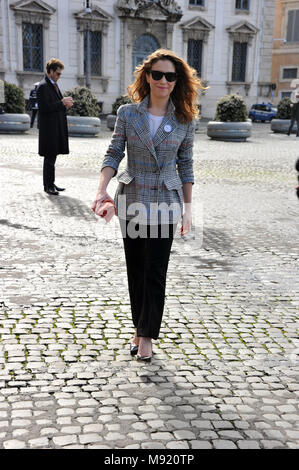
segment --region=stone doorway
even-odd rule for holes
[[[147,56],[156,50],[160,48],[160,46],[158,42],[154,36],[150,34],[143,34],[138,37],[135,41],[133,48],[132,63],[133,69],[133,73],[137,65],[141,64]]]

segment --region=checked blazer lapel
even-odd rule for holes
[[[153,142],[153,144],[155,148],[166,138],[170,136],[177,127],[177,121],[174,115],[169,113],[167,113],[164,118],[155,135]]]
[[[150,133],[149,122],[147,114],[148,110],[149,96],[147,96],[137,107],[139,114],[138,118],[133,122],[133,126],[141,140],[146,146],[154,157],[158,165],[157,155],[156,152],[156,148],[163,140],[171,135],[177,127],[178,124],[174,113],[175,107],[171,99],[170,99],[167,112],[159,127],[153,140],[152,139]]]
[[[147,114],[149,97],[146,97],[137,107],[139,114],[137,118],[132,124],[139,137],[144,144],[149,150],[152,154],[157,163],[157,159],[155,150],[152,139],[150,133],[149,123]]]

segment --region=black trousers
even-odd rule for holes
[[[34,126],[34,122],[38,111],[37,109],[32,109],[31,114],[31,118],[30,127],[32,128]]]
[[[154,234],[150,226],[143,226],[141,231],[143,235],[133,238],[128,231],[128,221],[121,221],[121,227],[124,245],[127,268],[127,273],[133,323],[137,331],[137,336],[150,337],[154,339],[158,339],[164,307],[165,297],[166,279],[170,252],[176,227],[173,225],[165,226],[156,226],[157,231]],[[136,230],[140,229],[137,223]]]
[[[55,164],[57,156],[56,155],[54,156],[45,156],[44,158],[43,171],[43,180],[44,188],[52,188],[55,182]]]
[[[292,116],[290,126],[288,132],[288,134],[290,134],[293,128],[295,121],[297,122],[297,136],[299,136],[299,118],[293,117]]]

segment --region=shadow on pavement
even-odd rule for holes
[[[48,196],[49,201],[58,209],[60,215],[67,217],[74,217],[85,220],[94,221],[96,217],[92,211],[90,206],[86,205],[82,200],[64,195],[63,193],[58,196]]]

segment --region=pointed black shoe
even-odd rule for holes
[[[57,187],[54,183],[54,187],[56,190],[57,191],[62,192],[60,191],[65,191],[65,188],[63,188]]]
[[[136,355],[138,351],[138,347],[140,346],[136,345],[130,343],[130,352],[131,356],[135,356]]]
[[[55,196],[59,195],[59,194],[54,187],[45,187],[44,190],[47,194],[52,195],[57,195]]]
[[[142,362],[150,363],[152,358],[152,356],[139,356],[137,353],[136,359],[137,357],[137,361]]]

